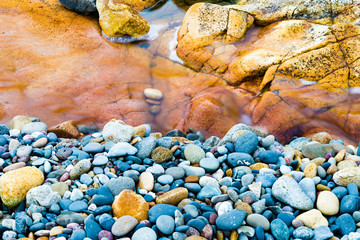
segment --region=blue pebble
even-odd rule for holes
[[[242,135],[236,140],[235,147],[235,151],[238,152],[250,154],[254,152],[256,149],[258,145],[259,141],[257,135],[252,132],[249,132]]]
[[[288,227],[291,226],[292,221],[296,218],[291,214],[287,213],[281,213],[279,214],[278,214],[277,218],[282,220]]]
[[[115,198],[111,195],[112,196],[104,195],[96,195],[93,199],[93,203],[97,205],[97,206],[110,205],[113,203],[114,199]]]
[[[275,199],[274,199],[270,193],[265,193],[267,194],[263,194],[261,197],[261,199],[265,199],[265,205],[268,206],[274,206],[276,203]]]
[[[329,239],[335,235],[331,232],[331,231],[329,227],[325,226],[320,226],[314,229],[315,237],[316,240],[324,240]]]
[[[285,223],[281,220],[280,219],[276,219],[271,222],[270,226],[272,234],[276,240],[287,240],[290,238],[290,234],[289,229]]]
[[[268,188],[266,187],[272,187],[272,186],[277,179],[273,174],[260,174],[256,176],[255,181],[258,182],[262,182],[262,187]]]
[[[95,221],[94,215],[91,214],[86,218],[84,222],[85,224],[86,233],[86,237],[87,237],[93,240],[97,240],[98,238],[99,232],[103,230],[101,229],[100,225]]]
[[[340,214],[345,213],[351,213],[351,214],[355,211],[357,211],[360,207],[360,197],[355,196],[351,195],[346,195],[341,199],[340,206]]]
[[[333,188],[331,192],[332,192],[336,195],[339,200],[341,200],[344,196],[348,195],[346,194],[348,193],[346,188],[341,186],[339,186],[335,187],[334,190]]]
[[[264,230],[261,226],[257,226],[255,229],[255,235],[258,240],[264,240],[265,238],[265,234]]]
[[[197,195],[197,198],[202,201],[203,201],[207,198],[210,198],[216,196],[223,194],[222,193],[218,187],[213,185],[207,185],[203,187]]]
[[[238,152],[233,152],[235,153],[230,153],[227,158],[227,161],[231,167],[244,166],[249,166],[255,163],[255,162],[252,156],[246,153]]]
[[[5,134],[9,135],[9,130],[7,126],[2,124],[0,124],[0,135],[5,135]]]
[[[110,214],[105,214],[101,215],[99,219],[99,223],[102,228],[106,230],[111,231],[111,229],[113,225],[115,222],[115,221]]]
[[[357,185],[354,183],[349,183],[347,186],[348,194],[351,195],[355,196],[359,196],[359,191]]]
[[[177,226],[175,229],[176,232],[184,232],[188,230],[189,228],[189,226],[187,225],[180,225],[182,226]]]
[[[184,186],[186,188],[190,191],[196,193],[197,193],[201,190],[201,186],[197,183],[185,183]]]
[[[94,210],[94,214],[97,215],[107,213],[111,211],[112,210],[111,206],[105,205],[104,206],[100,206],[98,207]]]
[[[181,212],[181,210],[177,207],[167,204],[157,204],[151,208],[150,209],[148,213],[149,218],[150,222],[155,223],[157,218],[162,215],[167,215],[173,217],[174,217],[175,211],[178,210]]]
[[[269,164],[274,164],[278,162],[279,158],[279,157],[283,157],[283,154],[269,150],[264,151],[260,152],[259,157],[261,162]]]
[[[75,229],[72,234],[69,240],[83,240],[86,236],[86,234],[84,230],[79,228],[77,229]]]
[[[203,228],[204,228],[206,224],[202,221],[198,219],[193,219],[189,221],[188,221],[186,225],[189,225],[187,226],[192,227],[196,229],[200,232],[201,232]]]
[[[4,136],[0,135],[0,146],[5,146],[3,145],[7,144],[7,140]]]
[[[74,202],[69,199],[63,199],[61,200],[60,200],[59,204],[62,209],[64,210],[68,210],[70,205]]]
[[[98,194],[98,189],[92,188],[91,188],[87,190],[85,194],[90,196],[91,197],[95,195],[96,194]]]
[[[297,239],[309,240],[313,238],[314,234],[314,231],[308,227],[302,226],[293,231],[293,237]]]
[[[70,204],[68,209],[70,210],[68,211],[77,212],[81,212],[87,209],[88,207],[87,203],[83,201],[76,201]]]
[[[186,223],[193,219],[194,218],[190,215],[192,214],[186,213],[183,214],[184,222]]]
[[[274,240],[274,237],[270,234],[269,233],[265,233],[265,240]]]
[[[272,219],[274,215],[270,210],[265,210],[267,211],[264,211],[262,215],[268,219],[270,222],[271,220]]]
[[[356,225],[354,220],[351,216],[350,214],[346,213],[341,215],[336,219],[335,223],[340,229],[340,233],[343,235],[347,235],[356,230]]]
[[[135,227],[134,231],[135,233],[138,229],[143,228],[148,226],[142,223],[141,223],[139,224]]]
[[[161,216],[159,216],[156,221],[156,225],[159,231],[166,235],[169,235],[174,231],[175,225],[174,219],[171,216],[165,215]]]
[[[52,132],[48,133],[47,135],[49,142],[57,142],[58,138],[56,134]]]
[[[221,230],[230,231],[235,230],[240,227],[243,221],[247,215],[246,211],[240,210],[238,209],[234,209],[219,216],[216,220],[216,224],[219,230]]]
[[[33,224],[29,229],[31,232],[35,232],[39,230],[41,230],[45,228],[45,224],[40,222],[40,223]]]

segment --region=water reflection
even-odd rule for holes
[[[143,40],[127,44],[110,41],[103,36],[95,16],[82,16],[64,9],[56,0],[49,0],[46,4],[42,1],[20,2],[13,0],[0,3],[1,12],[0,41],[0,117],[2,121],[10,120],[14,115],[25,114],[36,116],[50,125],[71,119],[76,120],[80,123],[101,125],[112,118],[122,119],[132,125],[152,123],[154,130],[166,131],[175,128],[186,130],[190,128],[202,131],[206,136],[213,135],[221,136],[233,125],[240,122],[259,126],[272,132],[283,142],[290,139],[294,135],[308,134],[316,130],[327,130],[350,141],[359,139],[359,116],[360,112],[359,95],[360,91],[357,87],[330,92],[320,88],[309,79],[286,79],[281,76],[274,79],[270,89],[259,96],[259,87],[263,76],[237,86],[230,86],[218,75],[197,72],[185,67],[175,52],[177,32],[188,6],[184,1],[162,1],[152,8],[140,14],[151,24],[150,40]],[[160,113],[154,116],[149,113],[148,104],[144,101],[143,90],[150,87],[160,89],[165,95]],[[235,43],[236,57],[255,47],[254,43],[266,32],[268,28],[252,27],[243,41]],[[231,60],[231,55],[224,46],[223,57]]]

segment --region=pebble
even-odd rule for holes
[[[329,191],[323,191],[319,193],[316,204],[317,209],[321,211],[324,215],[334,215],[338,213],[340,208],[339,200],[338,199],[335,194]]]
[[[247,216],[246,221],[249,225],[255,227],[259,226],[266,231],[268,231],[270,228],[270,224],[268,219],[262,215],[258,214],[251,214]]]
[[[245,133],[239,137],[236,141],[235,146],[235,151],[238,152],[250,154],[253,153],[256,149],[259,141],[257,135],[252,132],[247,132],[249,133]]]
[[[111,147],[108,153],[108,157],[119,157],[127,155],[135,155],[137,151],[137,148],[133,147],[133,146],[126,142],[120,142],[118,143],[117,143]]]
[[[312,200],[308,197],[297,182],[292,178],[285,176],[283,176],[276,180],[272,187],[272,195],[277,199],[289,205],[298,209],[304,210],[308,210],[313,208],[314,204]]]
[[[130,190],[123,190],[120,194],[116,196],[114,201],[113,202],[112,206],[113,212],[115,217],[121,217],[127,215],[131,216],[135,218],[139,221],[145,220],[148,218],[149,206],[149,205],[144,199],[141,195],[135,193],[134,191]]]
[[[156,101],[162,100],[163,96],[162,92],[158,89],[150,88],[146,88],[144,91],[144,95],[145,97],[153,100],[158,100]]]
[[[30,134],[34,133],[35,132],[46,132],[47,130],[47,125],[45,123],[41,122],[31,122],[26,124],[21,127],[21,133]]]
[[[199,163],[200,163],[200,167],[201,167],[206,170],[205,171],[209,172],[213,172],[217,170],[218,169],[220,164],[218,160],[214,158],[204,158],[202,159],[201,159]]]
[[[302,226],[298,228],[296,228],[293,232],[293,236],[298,239],[310,240],[311,239],[314,237],[314,231],[311,229],[307,227]]]
[[[360,187],[360,168],[358,167],[349,167],[351,168],[346,168],[337,172],[333,175],[333,179],[335,183],[341,186],[346,186],[350,183],[353,183]]]
[[[104,125],[103,129],[102,134],[105,140],[108,141],[118,142],[122,142],[126,143],[130,141],[134,133],[134,131],[132,127],[128,125],[127,125],[122,121],[113,119]]]
[[[175,226],[175,222],[173,217],[167,215],[163,215],[159,217],[158,217],[156,221],[156,225],[160,232],[161,232],[166,235],[170,235],[174,230]]]
[[[306,227],[308,227],[312,229],[314,229],[320,226],[328,226],[328,220],[324,217],[320,211],[316,209],[312,209],[297,216],[296,219],[298,219],[302,221]]]
[[[127,234],[135,228],[138,223],[138,220],[135,218],[131,216],[126,215],[117,219],[113,225],[112,224],[111,232],[114,236],[119,237],[125,236]]]
[[[200,147],[196,145],[192,144],[189,144],[185,147],[184,151],[184,155],[186,160],[190,161],[191,164],[197,164],[199,163],[201,159],[205,158],[205,154],[204,150]]]
[[[276,219],[271,222],[270,226],[272,234],[276,240],[286,240],[290,238],[290,234],[289,230],[287,226],[283,221],[279,219]]]
[[[247,214],[245,211],[237,209],[234,209],[220,216],[216,219],[216,224],[219,230],[231,231],[236,229],[240,227]]]
[[[131,240],[156,240],[157,238],[157,236],[154,230],[148,227],[144,227],[139,229],[132,235]]]

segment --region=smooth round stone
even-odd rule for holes
[[[153,190],[154,186],[154,177],[152,173],[147,171],[142,173],[141,174],[139,177],[138,187],[141,189],[145,189],[145,190],[149,191]]]
[[[206,176],[204,176],[199,179],[199,184],[203,187],[209,185],[213,185],[219,187],[219,183],[218,182],[215,178]]]
[[[323,214],[328,215],[334,215],[338,213],[339,211],[340,206],[339,205],[339,201],[335,194],[329,191],[321,191],[318,196],[316,204],[318,210],[319,209]]]
[[[207,172],[212,172],[216,171],[219,167],[220,163],[219,162],[216,158],[204,158],[200,160],[200,167],[204,168]]]
[[[314,231],[311,229],[307,227],[302,226],[298,228],[296,228],[293,232],[293,234],[294,238],[308,240],[312,239],[314,235]]]
[[[228,201],[224,202],[222,202],[219,206],[217,210],[218,214],[218,216],[220,216],[232,210],[233,208],[232,203]]]
[[[216,219],[216,224],[219,230],[221,230],[230,231],[235,230],[240,227],[247,214],[246,211],[235,209],[232,210],[220,216]]]
[[[279,158],[279,157],[284,156],[280,153],[269,150],[264,151],[260,152],[259,157],[261,162],[269,164],[276,164],[278,162]]]
[[[41,148],[45,146],[48,142],[48,139],[46,137],[42,137],[44,138],[41,138],[35,141],[32,145],[34,148]]]
[[[236,141],[235,144],[235,151],[238,152],[250,154],[254,152],[256,149],[259,141],[257,135],[252,132],[247,132],[239,137]]]
[[[44,169],[45,173],[49,173],[51,170],[51,165],[49,161],[45,161],[44,164]]]
[[[347,195],[347,193],[348,193],[346,188],[341,186],[339,186],[335,187],[333,190],[332,188],[332,192],[337,196],[337,198],[341,200],[343,197]]]
[[[93,179],[87,174],[82,174],[80,177],[80,182],[87,185],[88,186],[92,184],[93,183]]]
[[[205,158],[205,154],[204,150],[200,147],[194,144],[189,144],[185,147],[184,152],[185,159],[189,161],[193,164],[197,164],[199,163],[201,159]]]
[[[275,137],[272,135],[268,135],[268,136],[262,139],[261,142],[262,146],[265,148],[266,148],[274,144],[275,140]]]
[[[286,176],[282,176],[284,177],[281,177],[273,184],[272,189],[272,195],[277,199],[291,206],[301,210],[308,210],[313,208],[314,204],[312,200],[305,193],[297,182],[292,178]]]
[[[71,204],[70,203],[69,210],[69,211],[76,212],[80,212],[86,210],[88,207],[87,203],[83,201],[76,201]]]
[[[315,235],[315,239],[329,239],[333,237],[334,235],[331,231],[329,227],[323,226],[321,226],[317,228],[314,231]]]
[[[357,185],[354,183],[349,183],[347,186],[347,188],[349,195],[358,196],[359,196],[359,191]]]
[[[170,235],[174,230],[175,226],[175,222],[173,218],[169,216],[165,215],[158,217],[156,221],[156,225],[159,231],[166,235]]]
[[[16,154],[19,158],[20,158],[24,156],[29,156],[31,153],[33,149],[33,147],[31,146],[21,146],[17,149]]]
[[[181,168],[183,168],[185,170],[186,176],[189,176],[194,175],[199,177],[204,176],[206,172],[204,171],[206,170],[200,167],[198,167],[186,166],[182,165]]]
[[[80,160],[71,171],[70,174],[70,179],[74,180],[80,177],[81,174],[86,173],[90,170],[91,166],[91,164],[90,160]]]
[[[163,98],[163,94],[162,93],[159,89],[151,88],[146,88],[144,91],[144,96],[147,98],[154,100],[158,100],[158,101],[162,99]]]
[[[31,163],[31,165],[35,166],[39,166],[43,165],[46,159],[44,158],[40,158],[36,160]]]
[[[283,175],[286,174],[290,173],[291,171],[290,167],[289,167],[285,165],[281,165],[280,170],[280,171]]]
[[[175,216],[175,211],[177,210],[181,212],[181,210],[177,207],[167,204],[157,204],[151,208],[150,209],[148,213],[148,217],[150,221],[150,222],[155,223],[158,217],[162,215],[167,215],[173,217]]]
[[[63,211],[56,219],[56,223],[62,226],[65,226],[70,223],[74,223],[83,224],[86,217],[84,214],[76,213],[67,211]]]
[[[114,236],[121,237],[127,234],[132,230],[135,228],[138,223],[138,220],[132,216],[126,215],[127,216],[123,216],[116,220],[111,229],[111,231]]]
[[[156,138],[152,137],[147,137],[142,139],[142,140],[135,144],[135,146],[138,150],[136,156],[142,159],[144,159],[150,157],[153,150],[155,149],[156,145]]]
[[[31,134],[35,132],[46,132],[47,130],[47,125],[45,123],[41,122],[33,122],[26,124],[22,126],[21,131],[22,133]]]
[[[197,183],[185,183],[184,186],[186,188],[190,191],[196,193],[197,193],[201,190],[201,186]]]
[[[224,146],[220,146],[217,148],[217,152],[222,155],[226,154],[228,151],[228,149]]]
[[[335,224],[340,228],[340,232],[343,236],[346,235],[350,234],[350,233],[355,231],[356,229],[355,221],[354,220],[351,216],[350,214],[346,213],[341,215],[336,219]]]
[[[109,158],[103,155],[99,155],[101,156],[96,156],[93,161],[92,164],[95,166],[99,166],[107,164],[109,160],[107,159]]]
[[[131,240],[156,240],[157,238],[157,236],[154,230],[148,227],[144,227],[139,229],[132,235]]]
[[[348,213],[352,214],[353,212],[358,210],[360,206],[360,197],[349,195],[347,195],[343,197],[340,204],[340,213]]]
[[[174,178],[170,175],[164,174],[166,175],[161,175],[161,176],[157,178],[157,182],[158,182],[164,185],[167,184],[171,184],[174,180]]]
[[[203,187],[197,195],[197,199],[203,201],[207,198],[211,198],[215,196],[221,195],[222,193],[218,187],[213,185],[208,185],[204,187]]]
[[[306,227],[308,227],[312,229],[314,229],[320,226],[328,226],[328,222],[326,218],[324,217],[320,211],[316,209],[312,209],[297,216],[296,219],[298,219],[302,221]]]
[[[171,175],[175,180],[183,178],[185,176],[185,172],[184,169],[183,169],[179,167],[172,167],[167,169],[166,168],[165,174]]]
[[[283,212],[279,214],[278,213],[277,218],[281,220],[288,226],[290,226],[292,222],[295,218],[296,217],[292,214],[285,212]],[[284,206],[283,211],[285,211],[284,207],[285,208]]]
[[[263,228],[266,232],[267,231],[270,229],[270,224],[268,219],[262,215],[260,214],[251,214],[246,218],[246,222],[251,226],[255,227],[259,226]]]
[[[6,125],[0,124],[0,135],[4,135],[7,134],[8,136],[9,132],[9,129]]]
[[[313,202],[315,202],[316,198],[316,189],[315,184],[313,180],[309,178],[303,178],[299,183],[300,186],[305,193],[312,201]]]
[[[262,183],[262,187],[272,187],[272,186],[275,182],[278,179],[272,174],[258,174],[255,179],[256,182],[260,182]]]
[[[117,143],[111,147],[108,153],[108,157],[118,157],[128,155],[135,155],[137,151],[137,149],[130,144],[126,142],[121,142]]]
[[[102,230],[100,226],[95,220],[94,215],[89,215],[84,221],[86,232],[86,237],[90,238],[91,239],[96,239],[99,234]]]
[[[283,221],[279,219],[276,219],[271,222],[270,226],[272,234],[276,240],[287,240],[290,238],[290,234],[289,230],[287,226]]]
[[[231,167],[244,166],[249,166],[255,163],[255,162],[252,156],[246,153],[242,153],[236,152],[234,153],[230,153],[227,158],[227,162],[229,163]]]
[[[241,182],[243,186],[247,186],[251,184],[252,183],[254,179],[254,175],[252,174],[246,174],[241,178]]]

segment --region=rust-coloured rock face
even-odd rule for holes
[[[0,34],[0,118],[3,123],[16,115],[29,115],[38,117],[50,127],[74,118],[77,123],[95,123],[101,127],[112,118],[124,120],[128,124],[134,126],[151,122],[153,131],[166,131],[176,128],[186,131],[190,128],[201,131],[206,135],[223,135],[235,124],[242,122],[262,127],[284,142],[294,135],[310,135],[316,131],[325,131],[351,142],[360,138],[359,127],[359,55],[359,27],[353,24],[357,18],[354,14],[359,5],[346,5],[345,1],[332,1],[324,6],[318,1],[310,1],[298,8],[299,1],[272,1],[277,12],[266,11],[269,1],[241,0],[235,5],[224,7],[207,5],[222,21],[219,26],[208,25],[209,32],[203,32],[201,19],[194,15],[203,5],[196,4],[188,12],[183,25],[192,29],[180,28],[177,53],[184,60],[185,66],[169,59],[175,59],[176,29],[181,24],[184,14],[170,0],[162,8],[142,15],[150,25],[155,24],[162,27],[156,40],[131,44],[112,43],[102,36],[97,16],[85,16],[67,10],[57,0],[39,1],[34,0],[26,1],[5,0],[0,2]],[[163,94],[159,113],[152,115],[143,93],[146,88],[159,89]],[[228,14],[228,18],[223,18],[222,13]],[[309,17],[312,22],[301,20]],[[118,3],[129,3],[125,1],[114,1]],[[189,18],[200,20],[190,22]],[[211,14],[206,19],[211,20]]]

